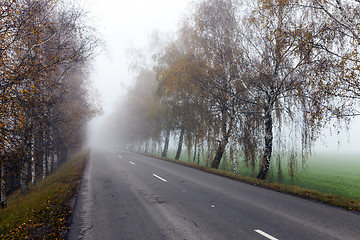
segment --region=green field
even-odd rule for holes
[[[282,177],[279,181],[276,162],[276,159],[272,159],[272,162],[268,176],[269,183],[270,182],[280,182],[287,185],[297,186],[314,190],[324,193],[329,193],[335,195],[353,199],[360,200],[360,155],[321,154],[316,154],[307,159],[305,163],[305,167],[302,166],[301,160],[298,161],[296,174],[294,178],[289,177],[288,170],[288,163],[286,158],[283,158],[281,163],[282,173]],[[255,177],[257,173],[257,169],[253,172],[250,168],[246,168],[242,158],[238,158],[238,174],[245,176],[250,176]],[[220,168],[225,170],[232,171],[233,166],[231,162],[225,158],[221,163]],[[193,156],[188,157],[186,151],[183,151],[180,160],[188,162],[193,162]],[[169,151],[168,156],[173,159],[175,155],[175,151]],[[200,159],[200,165],[206,165],[204,159]]]
[[[297,178],[292,181],[288,178],[285,178],[284,182],[285,184],[294,185],[319,191],[319,192],[328,193],[354,199],[360,200],[360,155],[337,155],[317,154],[306,161],[308,167],[306,171],[300,169]]]

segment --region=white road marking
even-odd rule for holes
[[[135,165],[135,163],[131,161],[128,162],[131,163],[133,165]]]
[[[271,240],[278,240],[278,239],[260,230],[256,230],[254,231],[261,235]]]
[[[122,156],[119,156],[119,158],[122,158]]]
[[[167,182],[167,180],[162,178],[155,174],[153,174],[153,176],[165,182]]]
[[[214,208],[216,206],[212,205],[211,204],[211,208]]]

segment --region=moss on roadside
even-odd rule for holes
[[[88,151],[78,154],[58,168],[56,172],[50,175],[44,180],[39,181],[35,187],[31,187],[28,193],[22,195],[18,191],[10,195],[8,199],[8,207],[0,210],[0,239],[64,239],[64,235],[70,224],[71,209],[69,202],[76,193],[79,186],[79,183],[86,165]]]

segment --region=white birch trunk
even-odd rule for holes
[[[6,175],[5,168],[4,164],[1,164],[1,188],[0,192],[1,198],[1,208],[5,208],[7,204],[6,187]]]
[[[230,160],[233,164],[233,172],[236,173],[238,172],[238,168],[237,155],[238,150],[236,148],[236,141],[232,138],[231,137],[230,144]]]
[[[42,165],[43,169],[42,167],[43,171],[43,179],[45,179],[47,175],[47,155],[45,151],[45,149],[42,156],[42,163],[43,167]]]
[[[35,185],[36,181],[36,170],[35,155],[34,157],[35,153],[35,145],[34,138],[32,138],[31,145],[31,181],[33,186]]]
[[[152,152],[153,150],[152,154],[156,155],[157,153],[157,145],[156,141],[152,140]]]
[[[236,173],[238,172],[238,168],[237,155],[237,150],[235,150],[237,149],[233,150],[233,154],[231,155],[233,155],[231,161],[232,159],[233,165],[233,172]]]
[[[49,152],[49,154],[47,158],[48,173],[50,173],[48,174],[52,173],[53,167],[52,169],[53,165],[53,159],[54,157],[52,152]]]
[[[46,136],[44,132],[43,131],[42,138],[42,163],[43,175],[43,179],[45,179],[47,175],[47,162],[48,152],[45,146],[46,146]]]
[[[58,155],[56,151],[54,154],[54,155],[53,159],[54,157],[53,161],[54,159],[54,164],[53,168],[54,170],[58,168],[59,161],[58,160]]]

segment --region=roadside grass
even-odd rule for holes
[[[71,213],[70,201],[76,193],[79,185],[80,180],[86,164],[88,152],[84,151],[76,155],[71,159],[66,162],[59,167],[56,172],[50,175],[44,180],[39,181],[35,187],[30,187],[28,193],[22,195],[18,190],[9,196],[7,208],[0,210],[0,239],[64,239],[67,228],[68,230]]]
[[[187,154],[183,154],[178,161],[170,158],[175,156],[174,151],[169,151],[168,158],[156,157],[166,160],[191,167],[199,169],[203,171],[219,175],[250,184],[263,187],[309,199],[313,199],[321,202],[356,211],[360,211],[360,190],[359,186],[360,180],[360,156],[352,155],[320,154],[310,157],[305,163],[305,168],[302,167],[301,160],[298,161],[297,168],[298,169],[295,177],[291,178],[288,173],[287,162],[282,162],[281,167],[283,172],[279,180],[276,162],[273,158],[267,181],[261,181],[255,178],[258,168],[252,169],[246,167],[242,159],[238,158],[238,174],[232,173],[233,167],[232,163],[228,159],[222,160],[219,170],[206,167],[206,162],[201,158],[199,164],[193,162],[193,156],[189,158]]]

